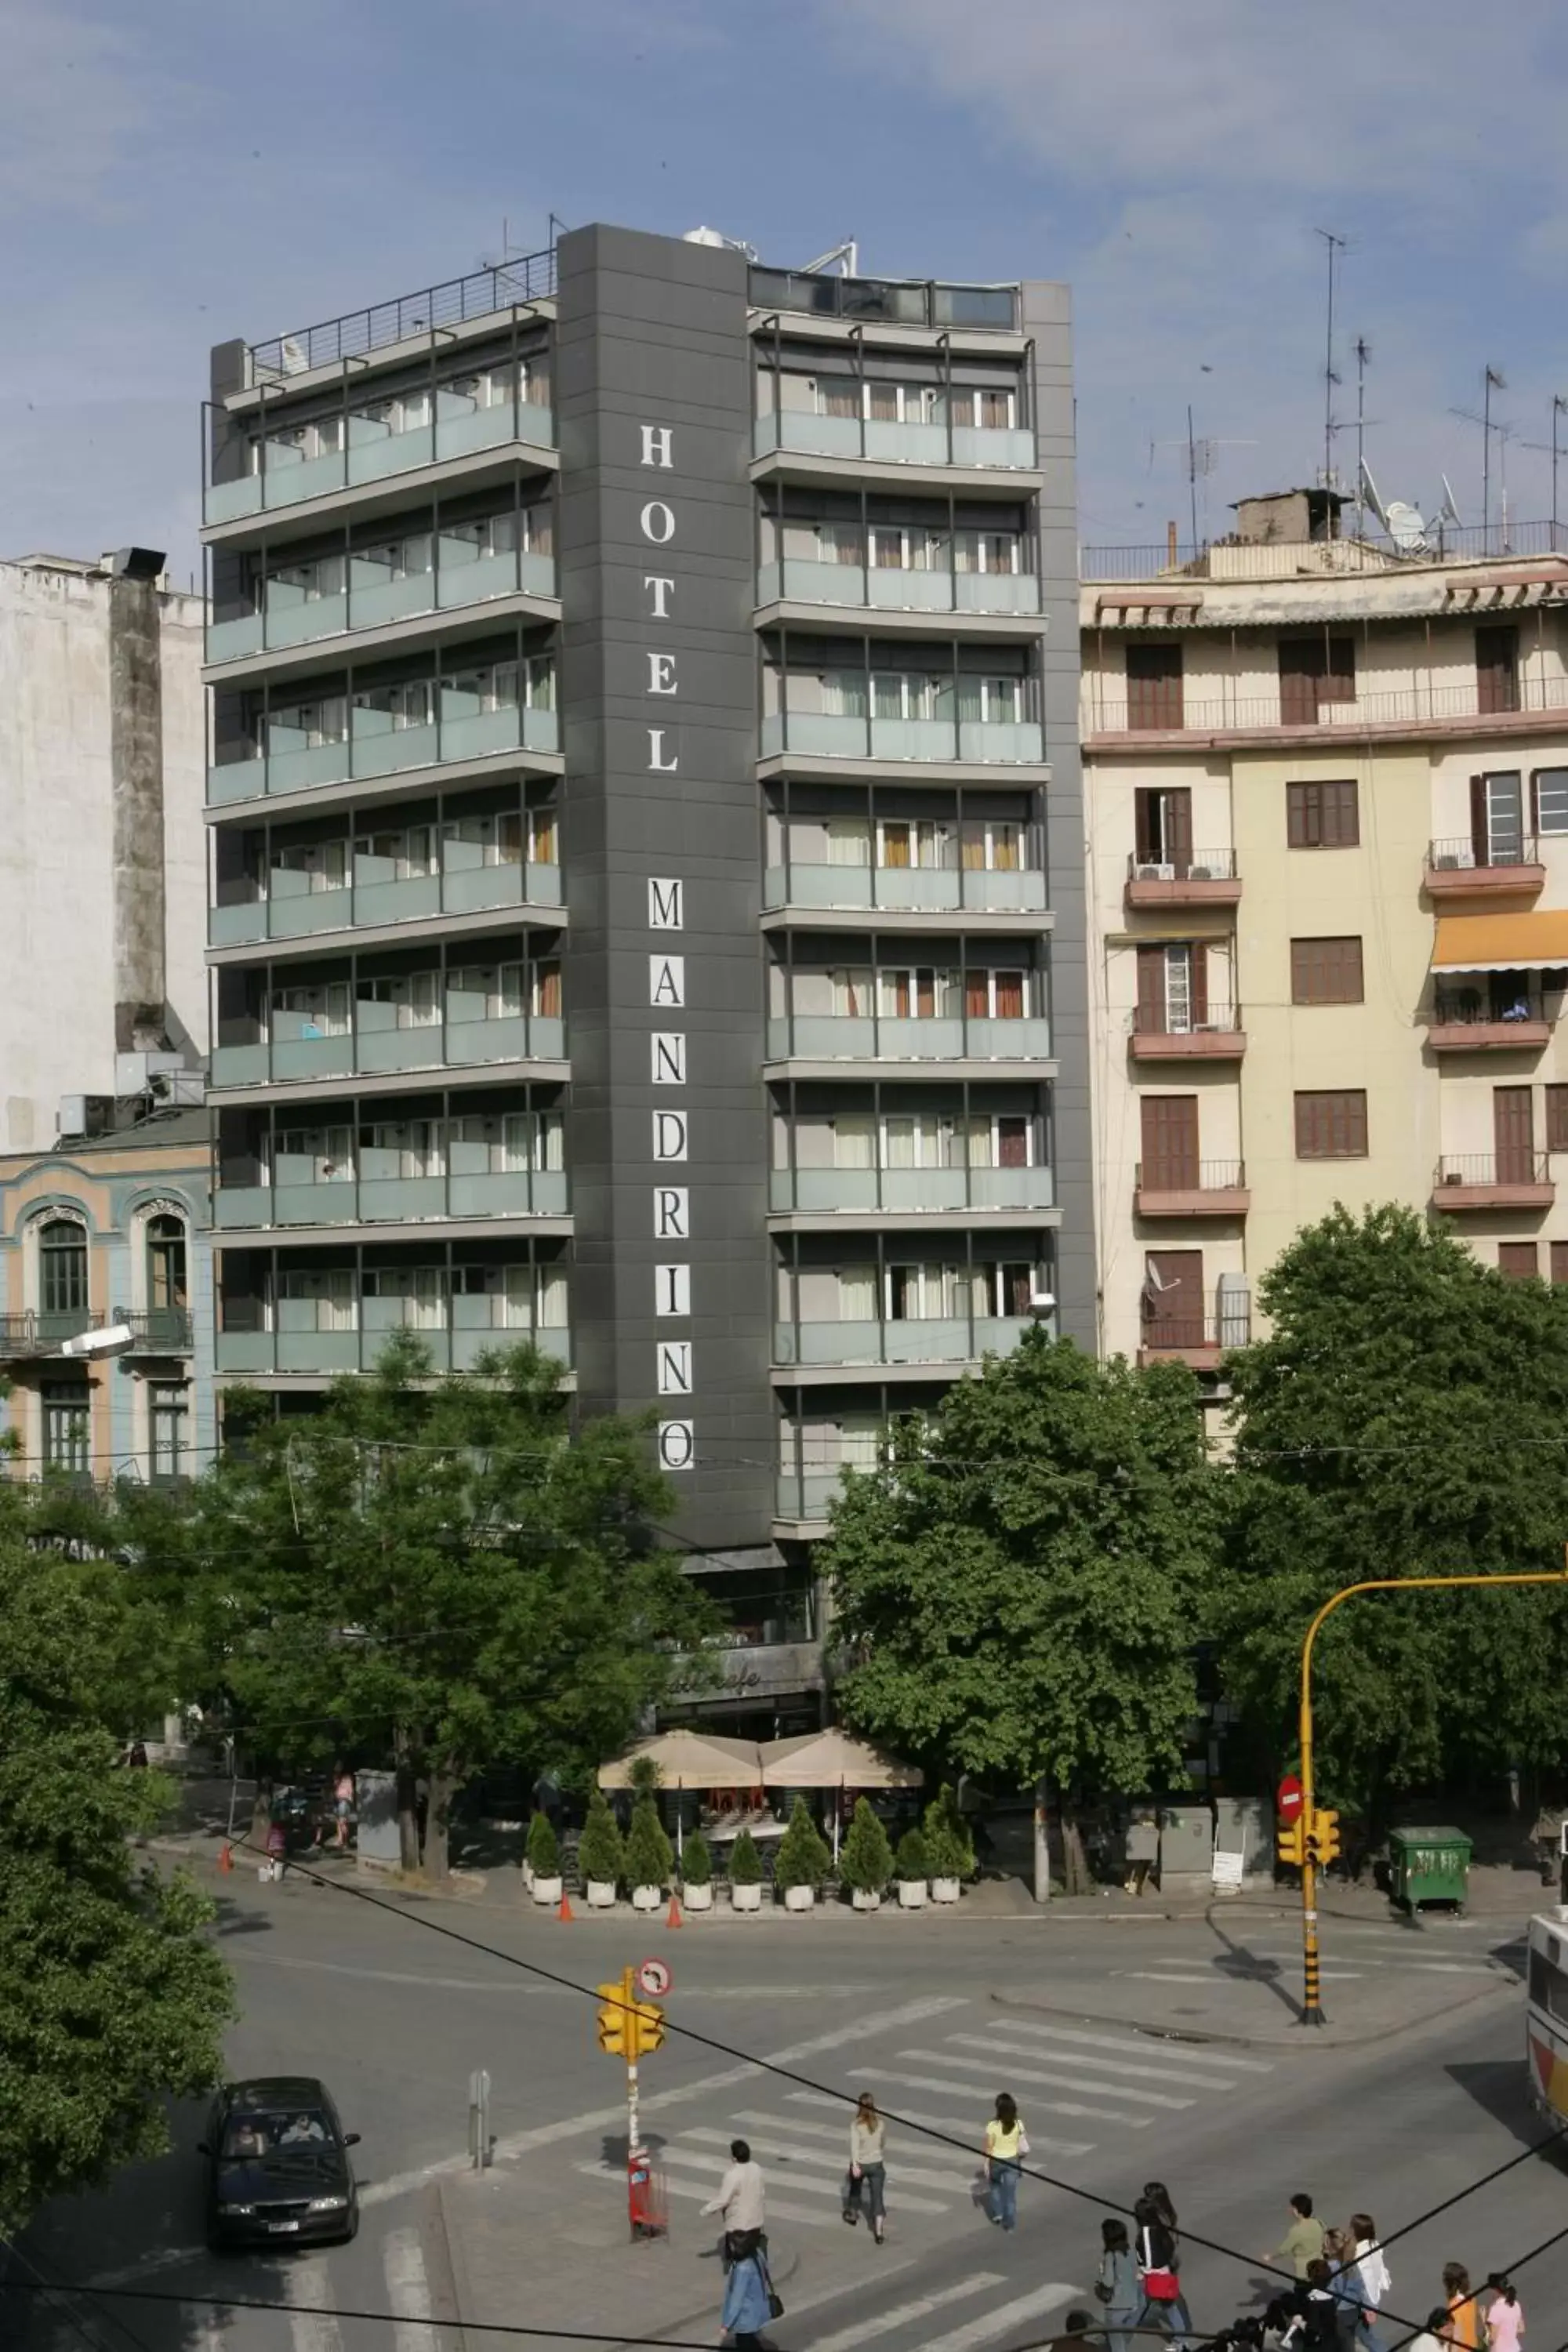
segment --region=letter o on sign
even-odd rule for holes
[[[646,538],[655,544],[667,544],[673,539],[676,527],[675,516],[669,506],[662,500],[651,500],[645,504],[640,513],[640,526]]]

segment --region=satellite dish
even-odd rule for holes
[[[1379,522],[1386,530],[1389,527],[1384,508],[1379,495],[1370,468],[1363,459],[1360,468],[1362,484],[1367,503]]]
[[[1451,523],[1456,528],[1463,528],[1454,494],[1446,474],[1439,476],[1443,485],[1444,496],[1442,505],[1435,520],[1437,527]]]
[[[1162,1276],[1157,1266],[1151,1261],[1146,1265],[1145,1282],[1145,1291],[1153,1297],[1182,1286],[1181,1276],[1168,1282]]]
[[[1405,500],[1394,500],[1389,502],[1382,519],[1397,551],[1403,554],[1423,553],[1427,547],[1426,528],[1418,509]]]

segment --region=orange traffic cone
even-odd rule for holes
[[[683,1924],[681,1911],[678,1896],[673,1892],[666,1923],[668,1928],[679,1928]]]
[[[217,1867],[222,1874],[232,1873],[234,1866],[231,1843],[226,1843],[222,1848]]]
[[[574,1914],[571,1906],[569,1896],[563,1888],[558,1916],[561,1921],[569,1922],[574,1920]]]

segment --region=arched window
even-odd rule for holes
[[[79,1318],[88,1308],[88,1250],[86,1230],[78,1223],[63,1218],[53,1218],[43,1223],[39,1233],[40,1307],[44,1315]]]
[[[150,1218],[146,1228],[148,1307],[154,1312],[170,1309],[184,1310],[188,1305],[185,1227],[178,1216],[164,1213]]]

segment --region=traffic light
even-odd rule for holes
[[[662,2043],[665,2034],[664,2012],[656,2003],[639,2001],[635,2004],[635,2026],[637,2055],[644,2055],[657,2050]]]
[[[1310,1858],[1318,1869],[1322,1870],[1338,1858],[1341,1851],[1337,1811],[1315,1808],[1308,1829],[1307,1843]]]
[[[601,2050],[611,2054],[633,2056],[636,2049],[627,2047],[627,2027],[632,2021],[625,2005],[622,1983],[617,1981],[598,1985],[597,1990],[605,2003],[597,2011],[598,2040]]]
[[[656,2004],[632,1998],[625,1982],[610,1982],[596,1987],[605,2005],[597,2012],[598,2042],[601,2050],[633,2063],[660,2047],[665,2036],[664,2011]]]
[[[1277,1848],[1279,1863],[1300,1868],[1306,1857],[1302,1822],[1299,1818],[1288,1822],[1280,1822],[1278,1828]]]

